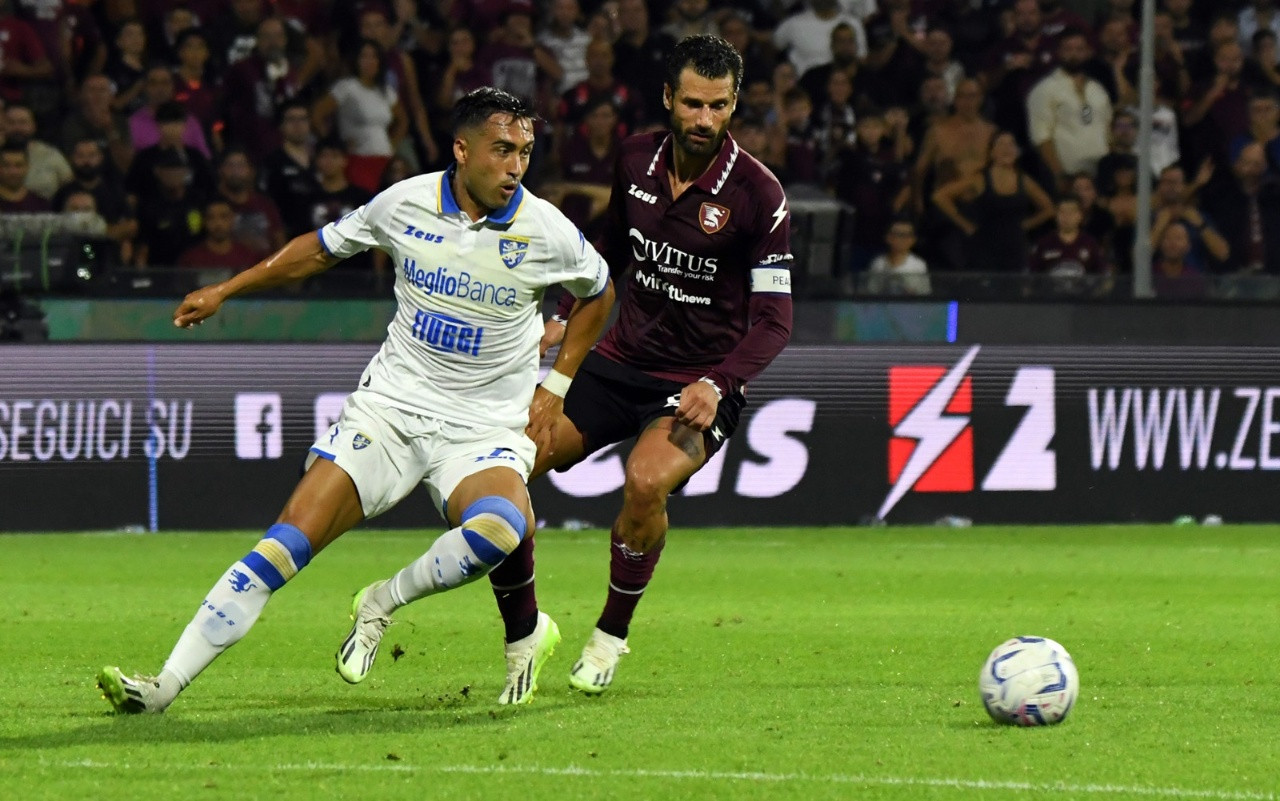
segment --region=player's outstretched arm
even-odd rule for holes
[[[173,316],[175,327],[188,328],[215,314],[225,300],[238,295],[251,293],[301,279],[323,271],[340,261],[325,251],[318,236],[313,232],[296,237],[280,249],[248,270],[237,274],[228,280],[201,288],[188,294],[175,311]]]
[[[547,380],[537,388],[531,405],[527,435],[538,445],[540,452],[552,445],[551,438],[556,422],[563,412],[563,399],[568,384],[576,374],[586,355],[599,338],[607,322],[615,300],[615,293],[612,281],[608,280],[603,291],[591,299],[579,299],[569,312],[558,354]]]

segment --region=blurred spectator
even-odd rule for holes
[[[731,10],[724,14],[720,22],[720,34],[739,54],[743,60],[742,84],[750,78],[760,77],[769,78],[775,59],[771,50],[755,35],[748,18],[738,11]]]
[[[1095,239],[1103,249],[1105,261],[1114,265],[1116,260],[1114,237],[1116,225],[1115,219],[1108,208],[1106,199],[1100,196],[1094,179],[1085,173],[1077,173],[1069,178],[1069,193],[1079,200],[1082,214],[1081,229]],[[1123,263],[1129,263],[1127,257]]]
[[[1039,154],[1060,186],[1068,173],[1083,171],[1093,173],[1099,159],[1108,151],[1107,138],[1112,116],[1112,106],[1105,90],[1098,82],[1087,77],[1083,69],[1089,57],[1089,44],[1084,34],[1077,31],[1068,31],[1059,40],[1059,68],[1037,84],[1028,97],[1027,116],[1030,140],[1039,150]]]
[[[941,76],[928,75],[920,82],[918,98],[909,119],[908,132],[914,147],[914,143],[923,143],[930,128],[936,123],[950,116],[953,101],[949,99],[945,81]]]
[[[1129,37],[1129,23],[1120,19],[1109,19],[1099,29],[1098,36],[1099,50],[1083,64],[1084,73],[1095,80],[1104,88],[1114,107],[1135,105],[1138,101],[1137,88],[1128,78],[1131,68],[1135,77],[1138,63],[1138,50]]]
[[[260,256],[264,257],[284,246],[286,239],[279,210],[271,199],[255,190],[255,167],[244,150],[230,148],[222,154],[218,167],[216,193],[229,202],[236,216],[232,237]]]
[[[112,108],[114,91],[111,81],[104,75],[91,75],[86,78],[81,86],[78,102],[62,123],[60,142],[63,151],[70,151],[76,142],[86,137],[93,137],[110,156],[112,166],[117,174],[122,175],[127,172],[134,153],[127,117]]]
[[[174,99],[174,76],[168,68],[163,66],[154,66],[147,71],[144,83],[145,104],[129,117],[130,134],[135,148],[141,150],[159,142],[160,106],[166,107],[165,119],[170,120],[180,113],[183,122],[182,143],[197,150],[208,159],[212,154],[199,121]]]
[[[803,89],[793,85],[783,96],[780,126],[785,137],[784,156],[784,170],[786,183],[815,183],[819,181],[819,154],[815,139],[812,117],[812,102]]]
[[[1191,232],[1186,223],[1179,221],[1162,228],[1156,245],[1153,266],[1153,281],[1156,295],[1163,299],[1196,299],[1206,297],[1210,284],[1192,254],[1192,239]]]
[[[828,174],[843,151],[853,146],[858,137],[855,128],[857,120],[853,106],[853,84],[848,74],[836,70],[829,75],[827,87],[818,100],[813,117],[815,128],[815,138],[818,148],[822,174]]]
[[[102,73],[108,54],[106,43],[90,3],[83,0],[67,0],[61,7],[61,20],[68,68],[64,70],[63,92],[68,96],[75,95],[85,76]]]
[[[1207,21],[1202,14],[1193,13],[1194,0],[1164,0],[1163,5],[1165,11],[1169,14],[1172,24],[1172,34],[1189,70],[1201,59],[1207,43]]]
[[[201,228],[201,210],[203,202],[192,185],[189,166],[177,149],[161,149],[146,165],[152,172],[147,181],[157,187],[154,193],[141,196],[138,203],[138,236],[135,249],[135,263],[141,267],[150,266],[169,267],[175,265],[183,252],[194,243]]]
[[[870,264],[867,291],[872,294],[885,295],[930,295],[931,289],[926,262],[912,251],[916,241],[915,225],[908,219],[897,219],[892,222],[884,236],[887,251],[875,257]]]
[[[7,142],[0,146],[0,213],[46,212],[52,208],[48,200],[31,191],[26,185],[28,169],[28,154],[24,146]]]
[[[1265,160],[1265,166],[1272,171],[1280,171],[1280,100],[1274,92],[1269,90],[1255,91],[1248,103],[1248,129],[1246,133],[1239,135],[1231,142],[1229,150],[1233,165],[1238,163],[1238,157],[1242,149],[1250,143],[1258,143],[1263,149]]]
[[[297,68],[289,59],[287,52],[287,37],[283,22],[276,18],[266,18],[258,26],[255,46],[252,51],[230,69],[225,80],[226,121],[230,129],[229,141],[244,147],[256,160],[280,146],[275,122],[276,110],[281,103],[298,95],[302,87]]]
[[[993,124],[982,116],[983,93],[979,82],[974,79],[965,79],[958,84],[955,100],[955,113],[938,122],[928,130],[920,147],[913,172],[913,188],[914,206],[917,216],[926,212],[925,200],[932,194],[933,189],[953,182],[967,180],[981,173],[987,162],[992,140],[997,130]]]
[[[262,23],[266,21],[262,0],[230,0],[227,4],[229,13],[222,13],[208,23],[216,60],[224,69],[233,67],[256,51],[261,52]],[[284,22],[277,19],[283,40]],[[286,43],[282,42],[279,47],[284,51]]]
[[[674,0],[670,7],[671,20],[662,30],[677,43],[690,36],[707,34],[718,35],[718,26],[709,6],[709,0]]]
[[[291,59],[296,66],[296,80],[300,86],[307,86],[319,75],[340,65],[341,59],[337,57],[337,36],[333,35],[334,21],[339,4],[324,0],[270,0],[270,13],[284,22],[289,35]],[[392,0],[398,15],[408,7],[416,7],[416,0]],[[399,33],[405,31],[405,27],[398,25],[396,42],[403,48],[410,47],[398,38]],[[406,18],[405,26],[412,21]]]
[[[1191,89],[1191,79],[1187,59],[1180,44],[1176,39],[1173,18],[1168,12],[1158,12],[1153,19],[1155,39],[1154,63],[1156,80],[1164,85],[1166,97],[1178,105]],[[1135,49],[1129,60],[1125,75],[1130,84],[1136,87],[1138,82],[1137,74],[1140,51]]]
[[[1154,77],[1154,102],[1150,145],[1151,163],[1153,178],[1158,178],[1159,173],[1167,166],[1181,161],[1182,156],[1179,135],[1180,124],[1173,102],[1164,92],[1164,85],[1157,73]]]
[[[1096,5],[1094,12],[1089,18],[1085,18],[1076,11],[1070,8],[1061,0],[1038,0],[1042,21],[1042,30],[1045,35],[1055,40],[1068,30],[1090,31],[1094,29],[1095,21],[1105,15],[1108,3],[1104,0]]]
[[[994,122],[1002,129],[1018,132],[1026,131],[1026,101],[1032,87],[1053,68],[1056,55],[1055,40],[1043,34],[1042,17],[1036,0],[1014,0],[1011,13],[1013,31],[989,52],[982,75],[983,83],[994,105]]]
[[[634,87],[642,97],[645,120],[665,121],[669,117],[663,105],[663,89],[666,56],[674,46],[674,41],[664,33],[652,27],[646,0],[618,0],[618,20],[620,35],[614,45],[615,74],[635,82]]]
[[[475,32],[466,27],[456,27],[449,34],[447,44],[447,63],[436,85],[436,105],[444,111],[451,110],[456,100],[475,89],[488,84],[489,74],[484,67],[477,62],[477,44]]]
[[[1028,270],[1034,276],[1046,276],[1052,279],[1050,286],[1057,292],[1078,294],[1090,288],[1087,278],[1092,276],[1095,280],[1110,272],[1103,245],[1082,228],[1083,216],[1081,200],[1068,194],[1057,202],[1055,230],[1041,237],[1032,248]]]
[[[867,56],[868,46],[864,27],[861,21],[841,11],[836,0],[807,0],[805,9],[787,16],[773,33],[773,45],[780,51],[786,51],[787,57],[795,67],[797,75],[802,75],[812,68],[832,61],[831,33],[833,28],[842,23],[847,24],[853,31],[856,43],[856,57],[861,60]]]
[[[259,254],[232,238],[236,215],[230,203],[225,198],[215,197],[204,203],[202,218],[202,239],[182,252],[177,260],[178,266],[196,268],[224,268],[239,272],[252,267],[259,259]]]
[[[554,91],[560,95],[587,78],[586,50],[591,37],[580,25],[581,11],[578,0],[551,0],[547,23],[538,37],[538,42],[552,54],[563,71]]]
[[[203,20],[187,5],[174,5],[164,11],[158,31],[154,30],[149,37],[154,44],[153,49],[157,58],[167,64],[178,64],[180,60],[179,45],[183,32],[201,27],[202,23],[208,24],[214,20]]]
[[[1221,43],[1214,51],[1215,74],[1211,83],[1199,87],[1192,93],[1195,99],[1183,121],[1187,127],[1198,126],[1193,159],[1211,154],[1220,165],[1230,163],[1228,150],[1230,143],[1248,131],[1248,91],[1241,78],[1244,61],[1243,52],[1239,44],[1233,40]]]
[[[53,207],[60,209],[66,206],[69,195],[79,192],[87,192],[93,196],[96,210],[104,219],[107,225],[106,235],[124,245],[131,241],[137,233],[137,222],[127,197],[118,181],[104,178],[105,156],[98,141],[93,138],[86,138],[77,142],[72,149],[70,163],[74,177],[53,196]]]
[[[190,29],[180,34],[177,44],[177,65],[173,71],[174,91],[173,96],[198,123],[203,134],[216,150],[220,149],[222,122],[220,118],[221,95],[219,83],[212,79],[209,66],[211,52],[205,33],[199,29]]]
[[[1275,35],[1280,35],[1280,13],[1276,9],[1274,0],[1252,0],[1251,4],[1240,10],[1237,17],[1238,29],[1237,33],[1238,41],[1242,48],[1248,48],[1256,32],[1263,30],[1269,30]]]
[[[105,73],[114,85],[113,108],[130,115],[144,104],[143,91],[143,79],[148,63],[146,31],[140,19],[129,19],[121,24],[114,37],[114,49],[106,62]]]
[[[1230,256],[1229,244],[1197,205],[1193,196],[1188,190],[1184,172],[1180,166],[1174,165],[1167,168],[1161,175],[1152,198],[1153,214],[1150,236],[1153,250],[1159,248],[1165,229],[1176,224],[1185,224],[1190,238],[1191,256],[1199,266],[1206,269],[1212,264],[1223,264]]]
[[[614,106],[620,126],[619,133],[624,136],[634,133],[643,120],[641,102],[635,90],[627,84],[614,78],[613,47],[604,39],[594,39],[587,49],[588,78],[571,88],[560,100],[557,116],[566,133],[558,141],[563,142],[568,135],[582,124],[586,114],[602,100],[609,102]]]
[[[1028,233],[1054,217],[1055,211],[1052,201],[1040,186],[1017,166],[1020,150],[1012,133],[1003,130],[993,137],[990,154],[990,166],[977,176],[952,182],[941,187],[933,195],[934,203],[967,237],[966,269],[978,272],[1014,274],[1026,271],[1029,248]],[[959,200],[968,204],[963,215],[956,206]]]
[[[1219,47],[1228,42],[1237,42],[1238,28],[1236,17],[1227,11],[1214,16],[1209,24],[1207,37],[1195,58],[1187,61],[1194,88],[1209,83],[1217,72],[1215,55]]]
[[[60,150],[49,143],[36,139],[36,120],[31,108],[23,104],[13,103],[4,110],[5,140],[7,144],[25,148],[28,155],[28,171],[25,186],[44,199],[52,198],[60,186],[71,180],[72,174],[70,166]]]
[[[944,81],[946,88],[946,97],[948,104],[954,99],[956,87],[965,74],[964,65],[952,58],[953,42],[951,35],[944,27],[933,27],[925,34],[923,46],[925,76],[936,76]]]
[[[1094,173],[1099,191],[1108,195],[1113,193],[1115,185],[1114,174],[1118,168],[1137,169],[1137,156],[1135,149],[1138,133],[1138,121],[1136,113],[1130,109],[1123,108],[1115,112],[1111,122],[1110,145],[1108,152],[1099,159]]]
[[[188,169],[188,175],[198,196],[204,196],[212,187],[213,177],[209,159],[199,150],[183,141],[188,127],[189,117],[179,104],[171,101],[156,108],[156,119],[158,138],[156,143],[137,152],[126,180],[126,188],[138,198],[153,194],[157,189],[153,179],[155,166],[163,152],[174,152]]]
[[[780,148],[776,148],[762,119],[757,116],[736,113],[731,120],[731,133],[742,149],[759,161],[775,175],[782,184],[789,181],[784,178],[785,166],[781,161]]]
[[[559,180],[543,186],[539,194],[557,205],[571,221],[591,239],[598,233],[598,225],[609,202],[613,180],[613,168],[621,138],[619,134],[619,117],[615,106],[605,97],[597,97],[587,108],[582,124],[573,129],[561,148]]]
[[[383,191],[398,183],[410,177],[414,174],[408,162],[399,156],[393,156],[388,162],[380,175],[378,185],[378,192]]]
[[[844,72],[856,88],[858,84],[859,72],[858,41],[852,25],[842,22],[832,27],[829,37],[831,59],[823,64],[816,65],[803,73],[798,82],[812,100],[820,99],[826,92],[830,75],[836,71]]]
[[[866,21],[867,56],[864,62],[864,90],[872,102],[885,106],[910,106],[918,95],[918,87],[925,74],[922,52],[924,31],[916,31],[911,20],[911,0],[885,0],[882,9]]]
[[[873,108],[866,108],[860,114],[856,127],[856,145],[841,152],[832,184],[836,197],[855,207],[851,239],[853,248],[851,268],[855,273],[864,270],[874,254],[882,248],[890,224],[907,203],[907,170],[888,137],[889,129],[883,113]]]
[[[335,221],[358,208],[370,199],[371,194],[350,184],[346,177],[347,155],[340,142],[325,140],[317,145],[315,159],[316,192],[303,204],[308,216],[307,229],[317,230],[329,222]]]
[[[45,50],[36,31],[26,22],[15,15],[12,0],[0,0],[0,98],[7,102],[15,102],[24,99],[25,90],[33,84],[53,78],[55,73],[49,55]]]
[[[1230,176],[1212,182],[1205,193],[1204,204],[1206,212],[1219,222],[1230,252],[1227,266],[1232,269],[1255,273],[1265,272],[1270,275],[1280,275],[1280,180],[1268,167],[1263,145],[1258,142],[1249,142],[1238,151]]]
[[[312,200],[321,191],[313,167],[313,136],[308,108],[300,101],[292,100],[284,103],[279,110],[279,127],[282,143],[279,149],[269,154],[264,160],[261,175],[261,186],[281,212],[287,238],[291,238],[316,228],[309,206]],[[346,163],[344,150],[342,163],[345,169]]]
[[[348,150],[348,179],[355,185],[371,192],[377,189],[379,175],[407,133],[408,121],[395,93],[386,83],[386,61],[381,47],[368,39],[361,43],[354,56],[351,75],[336,82],[317,102],[312,111],[313,126],[320,136],[329,136],[336,116],[336,132]]]
[[[422,149],[426,164],[435,164],[440,157],[423,97],[416,67],[409,55],[399,48],[396,31],[391,25],[385,9],[380,6],[372,5],[367,7],[359,14],[361,40],[371,40],[381,46],[387,67],[386,74],[387,85],[395,94],[406,114],[412,131]],[[397,151],[417,168],[423,160],[416,151],[413,138],[405,137],[397,147]]]
[[[1242,73],[1243,80],[1251,86],[1275,88],[1280,85],[1280,71],[1276,68],[1280,57],[1277,53],[1277,35],[1269,29],[1261,29],[1254,34]]]
[[[1132,256],[1136,237],[1136,222],[1139,208],[1137,201],[1137,166],[1118,165],[1114,173],[1114,190],[1104,196],[1102,202],[1111,216],[1114,226],[1112,236],[1112,252],[1117,269],[1121,272],[1129,272],[1133,266]]]
[[[489,42],[481,47],[478,59],[490,72],[490,84],[534,103],[538,100],[540,81],[552,86],[560,81],[563,71],[549,50],[537,43],[533,33],[533,0],[510,0],[502,25],[494,31]]]

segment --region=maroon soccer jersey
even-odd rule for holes
[[[666,131],[631,136],[620,146],[602,251],[622,289],[619,319],[595,348],[600,355],[663,379],[690,382],[709,375],[723,391],[735,391],[760,372],[785,344],[790,332],[790,275],[789,212],[782,188],[770,171],[727,136],[719,154],[703,175],[673,201],[668,175],[673,157],[671,135]]]
[[[1106,272],[1106,261],[1102,248],[1091,235],[1081,232],[1069,243],[1063,241],[1056,231],[1041,238],[1032,248],[1029,269],[1032,273],[1069,277],[1076,277],[1088,274],[1096,275]]]

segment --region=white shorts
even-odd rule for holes
[[[327,458],[345,471],[355,483],[366,518],[372,518],[396,505],[421,482],[428,488],[437,509],[447,519],[446,500],[466,477],[499,465],[517,471],[526,483],[534,463],[537,447],[522,431],[508,428],[468,426],[383,405],[356,392],[346,398],[339,419],[312,447],[305,466],[309,468],[316,458]]]

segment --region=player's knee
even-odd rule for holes
[[[487,496],[474,502],[463,511],[461,528],[464,537],[476,556],[489,566],[497,565],[517,547],[528,533],[528,523],[525,513],[509,500],[500,496]]]
[[[626,474],[624,485],[624,503],[634,509],[649,512],[656,508],[663,508],[670,491],[665,482],[651,472],[647,471],[629,469]]]

